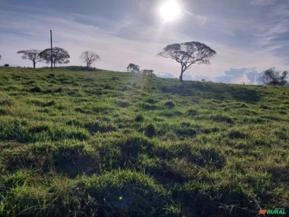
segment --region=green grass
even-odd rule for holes
[[[288,208],[289,200],[289,89],[285,87],[251,86],[217,84],[205,82],[186,82],[182,85],[175,79],[148,78],[134,74],[98,70],[82,72],[80,68],[46,69],[0,68],[0,216],[7,217],[56,216],[83,217],[87,216],[152,217],[171,217],[256,216],[260,207],[267,209],[278,207]]]

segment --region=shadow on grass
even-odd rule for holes
[[[169,86],[161,86],[160,88],[161,92],[165,93],[178,94],[184,96],[198,96],[207,98],[218,99],[216,100],[234,99],[240,101],[251,103],[257,102],[261,99],[259,93],[255,90],[248,87],[243,87],[239,85],[218,84],[214,83],[213,84],[200,82],[191,82],[177,85]]]

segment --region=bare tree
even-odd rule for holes
[[[53,47],[55,48],[52,48],[52,55],[51,54],[51,48],[48,48],[43,51],[40,53],[40,57],[46,61],[46,63],[50,63],[51,59],[54,67],[55,69],[56,64],[66,64],[70,62],[69,60],[70,56],[68,52],[62,48],[57,47]],[[50,57],[52,56],[52,58]]]
[[[82,52],[82,53],[80,57],[82,61],[86,64],[87,68],[90,68],[93,63],[98,60],[100,60],[100,56],[95,53],[91,51],[86,51]]]
[[[40,54],[41,51],[33,49],[28,49],[30,50],[22,50],[17,52],[17,53],[22,55],[22,59],[24,59],[31,60],[33,64],[33,68],[35,69],[36,68],[36,64],[41,61],[42,61],[42,59],[39,54]]]
[[[127,66],[127,70],[128,72],[132,72],[136,73],[140,72],[140,67],[138,65],[131,63]]]
[[[183,79],[183,75],[186,70],[194,64],[208,64],[210,63],[209,59],[215,55],[217,51],[215,51],[203,43],[192,41],[193,42],[178,43],[169,45],[165,47],[161,53],[159,53],[160,56],[173,59],[178,62],[181,66],[181,71],[180,76],[179,78],[182,83]]]
[[[275,85],[286,85],[287,81],[286,79],[288,74],[288,72],[286,71],[281,72],[276,70],[273,68],[269,69],[268,69],[263,72],[263,77],[262,75],[263,82],[264,84]]]

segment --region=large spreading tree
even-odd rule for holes
[[[216,51],[215,51],[208,46],[202,43],[194,41],[191,42],[179,43],[167,45],[159,55],[166,58],[170,58],[173,59],[181,65],[181,69],[180,76],[179,78],[182,83],[183,80],[183,75],[187,69],[191,67],[194,64],[209,64],[210,62],[210,58],[216,55]]]
[[[41,61],[42,61],[42,57],[41,59],[40,54],[41,51],[34,49],[31,49],[27,50],[22,50],[17,52],[17,53],[22,55],[22,59],[26,59],[32,61],[33,65],[34,70],[36,68],[36,64]]]
[[[86,64],[87,68],[90,68],[92,64],[98,60],[100,60],[100,56],[92,51],[84,51],[83,53],[82,51],[81,57],[80,57],[82,61]]]
[[[49,48],[46,49],[40,53],[40,57],[46,61],[46,63],[50,63],[52,60],[52,64],[55,69],[56,64],[65,64],[69,63],[69,60],[70,56],[68,52],[64,49],[59,47],[56,47],[52,48],[52,52],[51,53],[51,49]],[[52,53],[52,55],[50,54]]]

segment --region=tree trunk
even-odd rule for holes
[[[183,82],[183,77],[184,71],[182,70],[179,78],[180,82],[184,83]]]
[[[187,68],[185,64],[181,64],[181,73],[179,78],[180,82],[184,83],[183,82],[183,75]]]
[[[33,61],[33,69],[37,68],[36,67],[36,63],[37,62]]]

